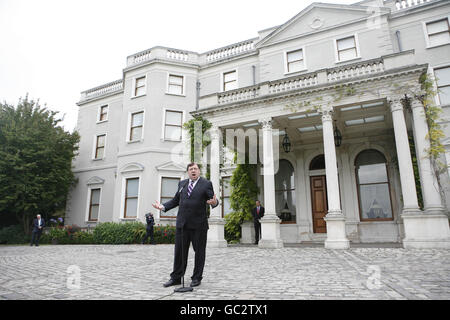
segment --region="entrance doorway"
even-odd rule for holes
[[[326,233],[326,223],[324,219],[328,211],[327,197],[326,184],[326,175],[320,176],[311,176],[310,179],[311,192],[312,206],[313,230],[314,233]]]

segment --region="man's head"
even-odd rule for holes
[[[257,207],[260,206],[260,201],[258,200],[256,200],[256,205]]]
[[[37,216],[37,219],[41,219],[41,215],[39,213]]]
[[[187,167],[187,171],[190,179],[195,181],[196,180],[197,180],[200,175],[200,170],[198,164],[194,162],[190,163],[189,163]]]

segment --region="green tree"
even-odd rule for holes
[[[238,241],[241,237],[241,225],[244,221],[252,220],[251,210],[255,206],[255,202],[258,192],[258,188],[256,183],[251,174],[256,171],[256,165],[247,163],[248,159],[245,164],[238,164],[233,173],[230,183],[231,190],[230,205],[233,211],[225,216],[226,223],[225,228],[225,237],[228,242]]]
[[[78,148],[79,136],[77,132],[69,133],[57,124],[63,120],[55,118],[58,112],[50,111],[40,106],[38,102],[26,99],[20,100],[16,107],[0,102],[0,215],[13,214],[23,226],[25,233],[29,233],[32,220],[37,214],[41,214],[45,219],[59,211],[64,211],[67,196],[71,186],[75,185],[76,181],[72,172],[71,164]]]

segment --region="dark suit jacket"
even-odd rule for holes
[[[31,231],[35,232],[42,231],[45,226],[45,222],[43,218],[41,216],[41,229],[39,229],[38,223],[38,219],[36,218],[34,219],[33,224],[33,230]]]
[[[179,206],[176,223],[176,228],[181,228],[186,227],[192,229],[208,229],[207,206],[206,201],[212,199],[214,195],[213,187],[211,181],[205,179],[200,176],[198,182],[197,182],[189,198],[187,194],[189,179],[186,179],[179,182],[178,186],[178,190],[173,199],[163,204],[166,212],[173,208]],[[217,205],[211,207],[215,207],[220,203],[217,200]]]
[[[264,207],[260,206],[260,209],[259,216],[257,216],[257,207],[253,208],[252,211],[252,215],[254,219],[254,222],[258,222],[259,224],[259,219],[263,217],[265,212],[265,211]]]

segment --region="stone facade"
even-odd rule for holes
[[[449,169],[436,178],[426,152],[430,144],[423,105],[418,99],[421,93],[419,79],[425,72],[436,77],[436,104],[442,107],[441,126],[449,122],[450,37],[449,30],[450,3],[444,0],[416,1],[372,0],[348,5],[313,3],[284,24],[258,32],[258,37],[200,54],[183,50],[157,47],[129,56],[121,80],[82,92],[77,129],[81,133],[80,152],[73,165],[80,182],[70,195],[67,207],[68,222],[84,226],[104,221],[142,220],[154,200],[164,200],[176,181],[186,176],[184,167],[188,160],[189,140],[179,127],[194,116],[201,116],[212,123],[214,131],[208,156],[211,162],[211,177],[216,193],[225,194],[221,183],[233,170],[228,160],[223,163],[221,139],[227,131],[240,132],[251,142],[254,137],[258,147],[256,179],[260,188],[259,198],[266,209],[259,246],[263,248],[281,248],[284,243],[323,242],[326,248],[346,249],[354,242],[402,242],[405,248],[450,247],[448,208],[450,197]],[[223,217],[228,210],[225,204],[211,211],[209,246],[224,247]],[[423,205],[421,209],[416,188],[412,157],[417,156]],[[446,152],[441,161],[448,164],[450,160],[449,129],[444,126]],[[156,214],[157,224],[174,224],[174,219]],[[292,149],[286,153],[282,145],[287,135]],[[341,135],[341,143],[336,145],[337,130]],[[415,149],[408,147],[414,141]]]

